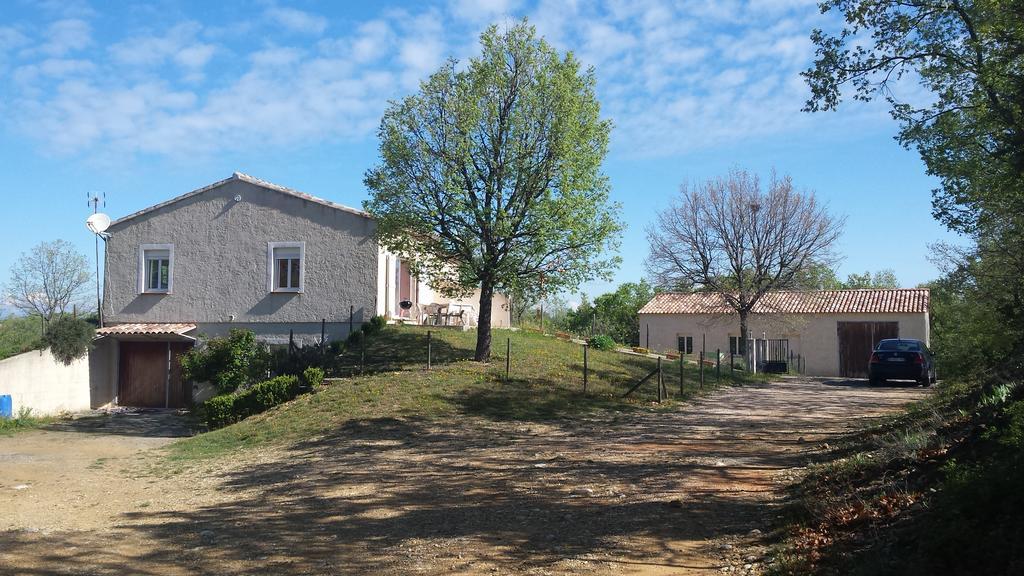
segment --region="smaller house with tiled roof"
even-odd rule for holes
[[[866,377],[870,353],[879,340],[896,337],[929,341],[929,291],[925,289],[859,289],[855,290],[783,291],[767,293],[756,305],[748,318],[749,338],[757,339],[760,360],[787,360],[799,357],[807,375],[821,376]],[[739,317],[727,304],[721,295],[710,293],[660,293],[639,311],[641,345],[653,350],[698,355],[703,349],[710,358],[720,351],[724,356],[739,354],[742,347]]]

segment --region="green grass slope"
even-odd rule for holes
[[[858,575],[997,575],[1024,574],[1024,387],[1016,383],[949,383],[940,386],[937,394],[899,416],[834,443],[830,459],[815,466],[794,489],[788,522],[782,527],[777,563],[770,573],[777,575],[831,574]]]
[[[530,332],[493,331],[492,363],[484,364],[471,361],[476,337],[475,331],[431,330],[433,370],[426,370],[427,329],[418,327],[390,327],[375,337],[365,346],[364,374],[332,380],[321,389],[234,425],[175,443],[170,448],[171,460],[186,461],[219,456],[240,449],[295,442],[327,433],[354,419],[398,417],[437,418],[468,415],[491,419],[533,421],[587,416],[602,412],[643,409],[662,409],[698,393],[696,367],[689,363],[684,371],[685,393],[680,395],[678,362],[663,362],[663,372],[670,399],[659,405],[654,403],[658,396],[654,377],[628,398],[621,397],[633,384],[656,368],[656,359],[590,349],[588,389],[583,393],[583,354],[581,345]],[[360,350],[349,351],[341,360],[357,373]],[[704,393],[716,387],[714,370],[706,372]],[[506,347],[511,342],[510,379],[505,383]],[[727,370],[723,369],[721,386],[733,383]]]

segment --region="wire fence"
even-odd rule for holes
[[[559,381],[571,385],[576,381],[581,392],[590,393],[595,382],[614,387],[623,398],[643,396],[659,402],[672,397],[683,397],[722,385],[743,381],[760,372],[800,374],[805,368],[805,359],[798,353],[776,343],[750,340],[748,354],[723,353],[721,349],[685,354],[674,352],[658,354],[617,350],[616,365],[626,367],[625,371],[615,372],[602,365],[595,373],[593,350],[584,341],[561,338],[578,344],[578,357],[562,363],[569,370],[559,373]],[[427,370],[455,362],[473,359],[473,350],[456,345],[443,335],[451,329],[437,328],[430,330],[391,331],[386,338],[363,337],[345,342],[328,343],[324,337],[317,345],[300,347],[290,343],[281,373],[300,373],[306,366],[321,366],[330,378],[345,378],[367,374],[421,368]],[[537,377],[537,366],[527,366],[529,359],[519,356],[512,337],[496,337],[492,345],[497,353],[489,371],[498,380],[506,384],[523,377]],[[600,361],[607,363],[607,356]]]

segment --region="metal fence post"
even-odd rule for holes
[[[364,370],[365,360],[365,336],[360,339],[360,364],[359,373],[363,374]]]
[[[511,349],[510,338],[511,337],[507,338],[506,357],[506,362],[505,383],[508,384],[510,375],[510,351]]]
[[[589,346],[587,344],[583,344],[583,390],[586,394],[588,387],[588,350]]]
[[[431,370],[432,366],[432,331],[428,330],[427,335],[427,370]]]
[[[679,364],[679,378],[680,396],[684,396],[684,372],[685,354],[680,353]]]
[[[354,328],[354,305],[350,305],[350,309],[349,330],[349,335],[353,334]]]
[[[663,383],[662,364],[662,360],[660,356],[657,359],[658,381],[657,380],[658,394],[658,401],[659,403],[663,401]]]
[[[704,362],[705,352],[702,350],[699,355],[699,386],[701,390],[703,390],[704,384]]]

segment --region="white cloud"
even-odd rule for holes
[[[449,12],[457,19],[464,20],[474,23],[485,23],[489,24],[502,19],[519,9],[521,3],[517,0],[450,0],[449,5]]]
[[[218,49],[215,45],[198,40],[203,27],[195,22],[183,22],[172,27],[162,34],[143,34],[134,36],[109,46],[108,51],[115,62],[143,71],[155,71],[168,62],[172,62],[178,66],[183,74],[183,80],[191,83],[200,82],[204,78],[203,71]]]
[[[0,86],[8,122],[62,154],[87,154],[96,147],[131,154],[160,154],[184,157],[256,146],[284,146],[347,139],[371,144],[386,102],[409,93],[448,57],[476,54],[476,35],[491,15],[526,16],[557,49],[574,51],[585,65],[595,67],[603,114],[614,121],[612,151],[627,156],[670,156],[735,141],[786,137],[807,129],[816,121],[799,111],[808,93],[798,73],[807,65],[813,51],[807,37],[817,10],[802,0],[764,0],[748,4],[699,0],[680,4],[666,0],[607,0],[602,3],[538,0],[531,6],[520,6],[518,0],[469,5],[453,0],[445,10],[386,10],[365,21],[353,23],[349,32],[316,39],[296,39],[268,33],[280,29],[318,35],[327,31],[327,19],[295,9],[270,7],[263,16],[239,24],[246,32],[240,35],[188,20],[159,31],[131,29],[91,60],[72,53],[91,45],[90,25],[80,20],[59,20],[37,39],[20,28],[0,27],[0,49],[21,50],[7,86]],[[844,116],[851,124],[884,116],[873,108]],[[205,85],[204,71],[215,61],[219,66],[215,84]]]
[[[23,46],[29,42],[28,37],[16,28],[9,26],[0,26],[0,53]]]
[[[91,27],[86,21],[79,19],[64,19],[52,23],[48,28],[45,35],[45,41],[38,47],[38,51],[44,54],[57,57],[86,48],[92,43]]]
[[[22,85],[29,86],[44,78],[65,79],[76,76],[81,76],[95,71],[95,65],[89,60],[49,58],[36,64],[31,64],[18,67],[13,72],[12,77],[15,82]]]
[[[443,35],[444,29],[442,16],[433,10],[417,15],[399,14],[397,25],[400,29],[399,35],[402,39],[398,45],[397,61],[401,68],[402,85],[408,90],[413,90],[432,73],[436,71],[444,60],[451,52]]]
[[[207,44],[194,44],[181,49],[174,56],[174,60],[182,67],[190,69],[200,69],[204,67],[212,57],[216,49],[213,45]]]
[[[32,5],[43,13],[61,18],[81,18],[83,19],[93,17],[96,13],[86,0],[26,0],[26,3]]]
[[[359,28],[358,34],[352,42],[351,49],[351,57],[359,62],[371,62],[378,59],[387,51],[389,43],[393,42],[394,34],[387,22],[380,20],[375,20],[362,24]]]
[[[327,27],[328,23],[327,19],[321,16],[313,14],[292,8],[273,7],[268,9],[265,13],[268,18],[288,30],[292,32],[303,34],[319,35],[323,33]]]

